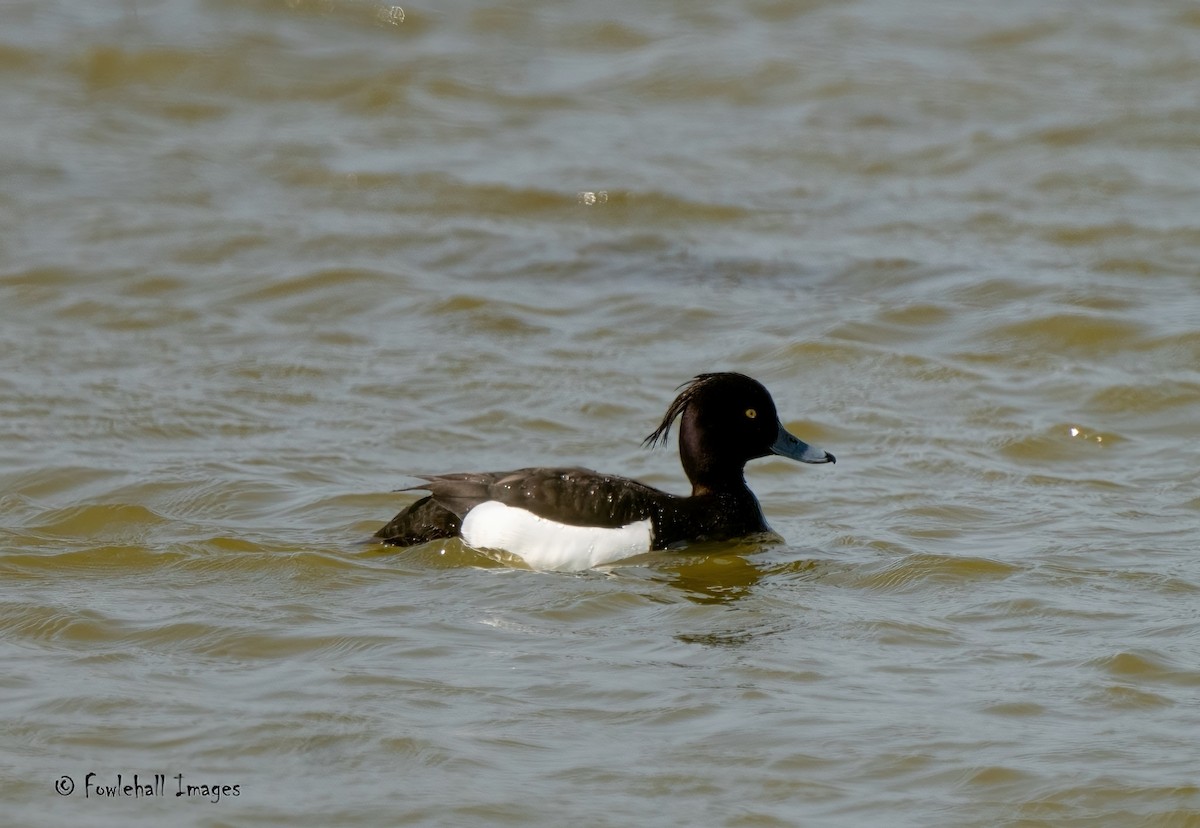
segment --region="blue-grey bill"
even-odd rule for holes
[[[806,463],[836,463],[836,458],[832,454],[817,447],[804,442],[787,431],[782,424],[779,424],[777,437],[770,450],[774,454]]]

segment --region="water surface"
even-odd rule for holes
[[[0,775],[7,819],[18,825],[639,825],[1186,826],[1200,822],[1194,711],[1200,699],[1200,499],[1195,484],[1200,434],[1200,103],[1200,18],[1191,4],[878,2],[440,3],[435,8],[301,0],[115,0],[89,5],[9,0],[0,16],[0,382]],[[710,370],[742,370],[769,385],[789,429],[838,455],[836,467],[756,461],[748,476],[783,544],[717,544],[574,575],[538,573],[451,542],[403,552],[364,541],[408,500],[412,473],[576,463],[684,490],[674,450],[641,450],[681,381]],[[106,798],[87,783],[95,787],[165,776],[164,796]]]

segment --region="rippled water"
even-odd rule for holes
[[[638,825],[1187,826],[1200,824],[1195,715],[1200,698],[1200,267],[1200,16],[1192,3],[731,2],[381,5],[301,0],[129,0],[91,4],[8,0],[0,11],[0,402],[0,786],[11,825]],[[790,429],[838,454],[835,468],[758,461],[748,476],[783,544],[706,546],[577,575],[536,573],[451,543],[403,552],[364,540],[407,501],[408,473],[577,463],[683,490],[676,454],[639,448],[683,380],[707,370],[743,370],[770,386]],[[104,796],[137,774],[159,795]]]

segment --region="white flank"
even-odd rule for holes
[[[647,519],[618,528],[581,527],[562,524],[535,515],[528,511],[489,500],[471,509],[462,521],[461,532],[462,539],[471,547],[503,550],[520,556],[531,568],[544,570],[579,571],[626,558],[649,551],[651,544],[651,521]]]

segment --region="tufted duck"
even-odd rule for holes
[[[375,534],[385,544],[409,546],[458,535],[471,547],[499,549],[518,555],[532,568],[570,571],[590,568],[652,550],[669,548],[696,541],[730,539],[769,531],[758,502],[744,480],[744,465],[750,460],[774,454],[807,463],[834,463],[833,455],[799,440],[783,427],[767,388],[739,373],[707,373],[684,385],[656,430],[643,441],[647,447],[666,442],[672,423],[680,417],[679,446],[682,464],[692,486],[691,496],[672,495],[627,478],[601,474],[584,468],[528,468],[506,472],[464,473],[424,476],[425,484],[415,487],[432,493],[407,507]]]

